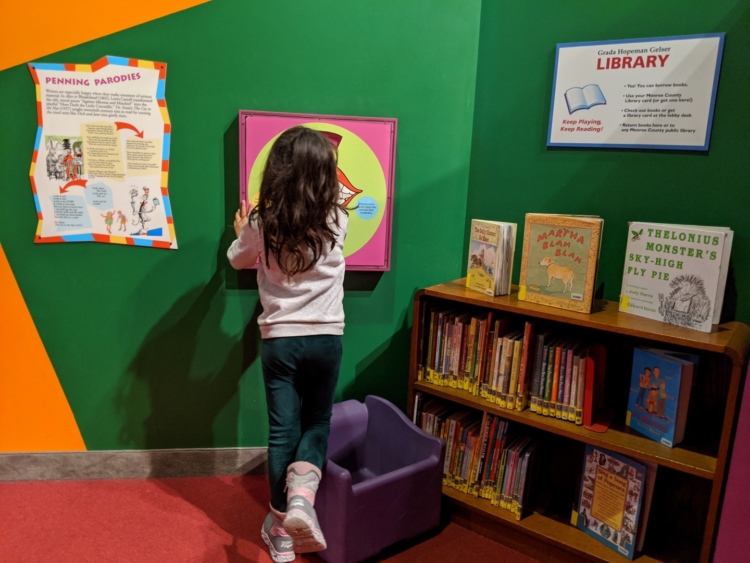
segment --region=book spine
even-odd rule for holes
[[[565,393],[564,399],[566,416],[564,418],[569,421],[574,422],[574,411],[570,409],[571,401],[571,387],[574,376],[573,369],[574,345],[571,345],[571,347],[568,351],[567,360]]]
[[[586,357],[585,353],[582,353],[580,358],[578,358],[578,396],[576,400],[576,424],[580,426],[583,424],[583,400],[586,389],[586,378],[589,376],[586,372]]]
[[[568,343],[566,343],[562,349],[561,353],[560,378],[559,377],[558,395],[556,407],[556,418],[563,418],[562,414],[564,407],[564,394],[565,384],[567,377],[567,367]]]
[[[537,414],[544,415],[544,408],[547,367],[548,363],[549,345],[544,343],[541,359],[542,364],[540,370],[538,395],[537,404]]]
[[[491,360],[491,351],[492,335],[494,334],[493,313],[494,312],[490,311],[486,320],[484,337],[483,342],[483,354],[481,366],[481,375],[478,384],[485,392],[485,397],[486,399],[487,381],[487,376],[489,367]],[[479,390],[478,388],[475,394],[479,394]]]
[[[505,383],[507,378],[509,350],[512,346],[512,343],[506,335],[503,339],[503,349],[501,357],[501,362],[498,387],[498,400],[495,402],[503,408],[506,406]]]
[[[509,464],[506,470],[506,476],[501,499],[501,507],[507,510],[510,510],[511,503],[510,502],[510,492],[512,489],[512,485],[515,474],[515,468],[516,458],[515,447],[509,451]]]
[[[503,338],[499,335],[498,330],[495,336],[496,343],[495,344],[495,357],[493,371],[492,389],[491,390],[490,400],[493,404],[498,402],[498,385],[502,351]]]
[[[466,429],[462,426],[457,437],[457,442],[456,446],[457,448],[454,467],[453,467],[451,472],[450,487],[458,489],[460,485],[460,470],[462,466],[466,448]]]
[[[568,410],[568,421],[575,423],[576,415],[577,394],[579,373],[579,356],[577,352],[573,354],[572,363],[572,381],[570,391],[570,400]]]
[[[492,372],[494,361],[494,350],[496,341],[495,336],[495,327],[493,326],[488,335],[487,350],[485,358],[485,365],[483,371],[483,379],[482,384],[484,392],[484,398],[489,400],[490,396],[490,389],[492,377]]]
[[[453,363],[453,343],[455,339],[453,334],[455,326],[453,321],[453,317],[446,320],[445,327],[446,336],[445,341],[445,357],[443,360],[443,386],[447,388],[450,384],[451,370]]]
[[[554,360],[556,352],[556,346],[549,346],[548,352],[547,367],[545,382],[545,392],[543,406],[543,416],[549,416],[550,414],[551,399],[554,375]],[[551,409],[555,409],[553,405]]]
[[[550,400],[550,416],[556,417],[557,407],[557,398],[559,386],[560,369],[562,348],[559,344],[555,349],[554,367],[552,385],[552,392]]]
[[[447,377],[446,386],[453,387],[455,379],[457,360],[459,355],[458,350],[460,340],[457,336],[460,330],[460,327],[456,318],[451,320],[451,327],[450,331],[451,333],[450,354]]]
[[[472,395],[476,395],[479,390],[479,382],[482,378],[482,367],[484,359],[484,338],[487,331],[487,320],[479,320],[479,334],[477,338],[477,353],[476,358],[474,361],[474,369],[471,378],[471,385],[468,387]]]
[[[530,473],[534,455],[534,451],[532,448],[531,452],[526,455],[524,459],[521,480],[519,491],[519,500],[516,512],[516,519],[519,520],[523,517],[524,511],[524,506],[526,503],[528,492],[528,488],[527,483],[530,479],[529,473]]]
[[[489,416],[485,411],[483,418],[479,442],[479,447],[477,459],[472,474],[471,485],[468,492],[473,496],[477,497],[479,492],[480,482],[484,462],[486,454],[488,436],[490,420]]]
[[[472,374],[476,340],[476,336],[478,325],[478,320],[476,317],[472,317],[469,327],[469,331],[468,338],[466,356],[466,361],[463,384],[463,389],[468,391],[469,385],[469,380]]]
[[[520,368],[521,354],[523,344],[523,340],[516,340],[514,343],[513,358],[506,408],[512,410],[515,408],[516,392],[519,372]]]
[[[443,312],[440,312],[436,319],[436,345],[434,350],[433,367],[435,374],[435,383],[440,384],[441,380],[441,370],[442,348],[444,343],[443,336]]]
[[[489,483],[489,478],[494,450],[494,446],[497,434],[498,417],[490,415],[491,421],[490,427],[488,433],[487,445],[484,466],[483,468],[479,495],[482,499],[486,497],[486,490]]]
[[[493,445],[493,450],[490,469],[488,479],[486,494],[485,498],[492,500],[494,493],[494,486],[496,482],[497,472],[500,454],[502,447],[504,432],[505,422],[497,418],[498,422],[495,439]]]
[[[461,322],[461,340],[459,360],[459,365],[457,371],[456,384],[456,388],[463,389],[463,381],[465,373],[468,344],[469,325],[465,322]]]
[[[469,432],[467,435],[467,441],[466,452],[462,466],[461,473],[460,488],[459,490],[464,493],[467,493],[467,491],[469,476],[474,460],[476,453],[476,439],[473,432]]]
[[[456,434],[458,423],[456,419],[451,419],[449,423],[448,440],[446,446],[446,455],[444,463],[444,468],[443,485],[450,485],[450,479],[451,471],[456,453]]]
[[[495,501],[494,506],[502,506],[502,494],[503,488],[505,481],[505,476],[507,467],[508,459],[508,452],[507,447],[504,447],[502,451],[501,464],[497,484],[495,497]]]
[[[521,360],[521,364],[519,370],[519,376],[516,405],[516,410],[521,411],[525,410],[528,404],[528,395],[530,384],[530,380],[531,366],[533,359],[534,342],[533,337],[533,323],[526,321],[524,333],[524,337]]]
[[[544,335],[542,334],[537,337],[536,347],[533,368],[533,372],[531,405],[530,407],[532,412],[536,413],[539,397],[539,392],[542,364],[542,356],[544,348]]]
[[[558,384],[557,401],[555,407],[555,417],[562,420],[562,415],[564,396],[564,389],[565,385],[567,364],[566,361],[568,349],[566,344],[561,350],[560,365],[560,372]]]
[[[427,309],[426,302],[422,301],[421,300],[419,308],[418,348],[417,375],[417,381],[423,381],[425,374],[425,333]]]

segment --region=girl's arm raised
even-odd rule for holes
[[[234,226],[237,238],[230,246],[227,253],[227,256],[232,267],[238,270],[250,268],[254,266],[262,249],[262,244],[257,225],[252,223],[248,219],[248,211],[247,204],[243,201],[241,209],[236,212]]]

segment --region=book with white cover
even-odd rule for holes
[[[712,324],[719,323],[723,301],[733,234],[729,228],[632,222],[629,227],[619,311],[626,312],[710,333]]]

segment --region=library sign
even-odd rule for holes
[[[708,150],[724,41],[724,32],[701,35],[600,42],[558,44],[557,49],[547,146],[607,147],[651,149]]]

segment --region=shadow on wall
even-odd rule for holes
[[[214,424],[218,415],[227,408],[234,409],[229,413],[224,412],[223,424],[236,429],[239,413],[238,390],[239,380],[258,355],[258,339],[257,318],[261,312],[259,302],[239,341],[232,338],[222,330],[221,324],[224,302],[221,292],[225,274],[220,266],[205,286],[195,288],[178,299],[170,309],[149,331],[135,357],[122,377],[115,407],[124,416],[121,439],[125,443],[144,449],[214,447]],[[217,357],[224,359],[217,367],[212,360]],[[223,244],[220,248],[219,259],[223,258]],[[142,287],[143,294],[148,288]]]
[[[403,376],[404,372],[408,373],[411,339],[411,328],[408,321],[408,315],[404,312],[400,327],[390,338],[365,358],[357,364],[355,379],[342,390],[342,400],[355,399],[362,402],[367,395],[375,395],[383,398],[393,403],[404,411],[409,377]]]

